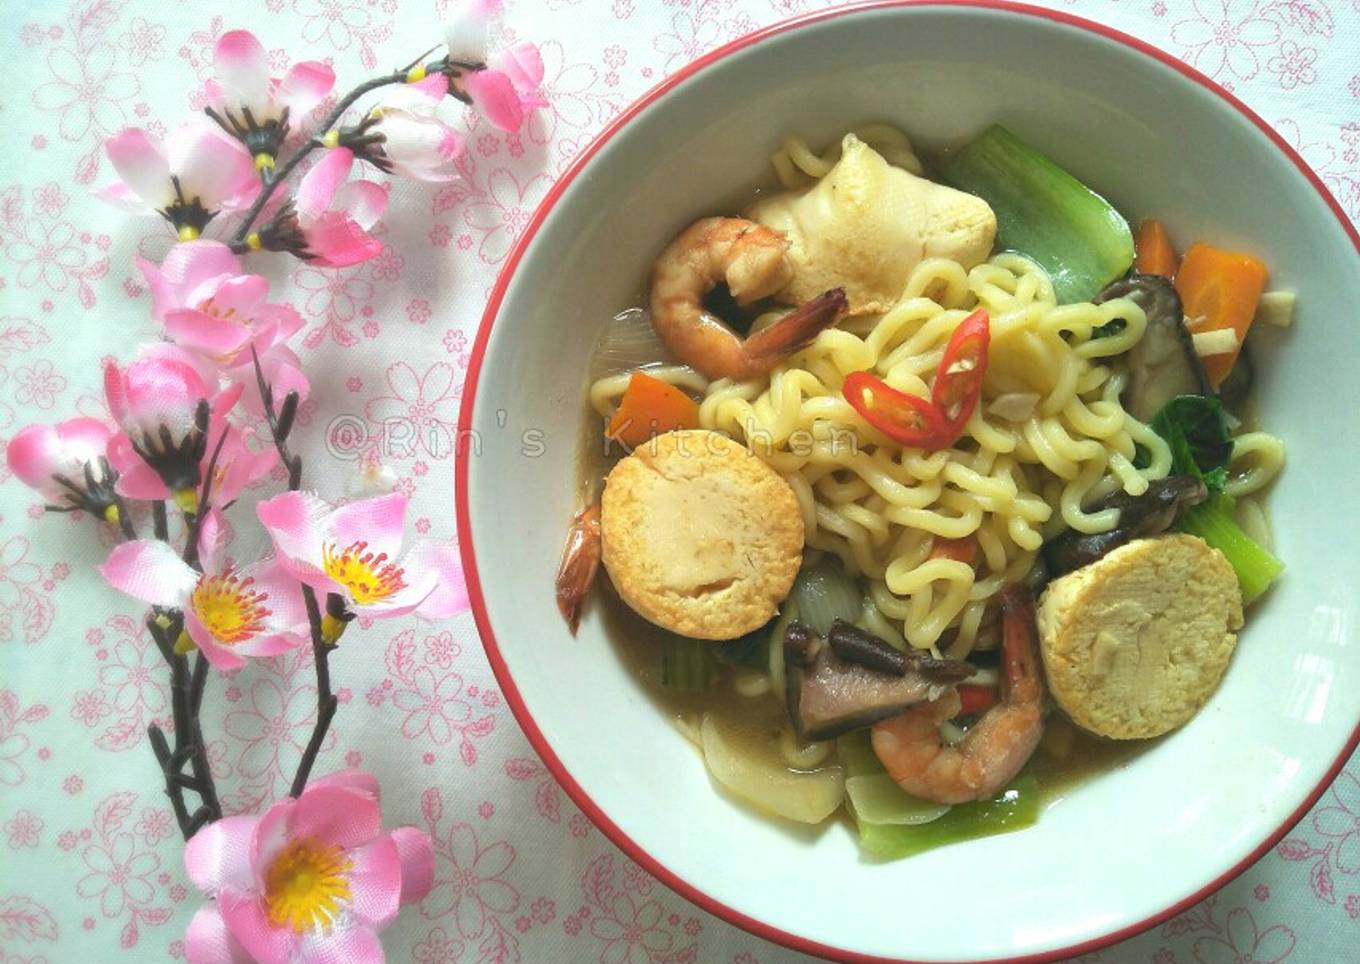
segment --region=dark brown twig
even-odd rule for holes
[[[314,590],[309,586],[303,586],[303,592],[312,638],[318,697],[317,719],[307,745],[301,758],[289,794],[295,798],[301,794],[309,778],[311,770],[337,708],[337,700],[331,691],[328,665],[329,647],[322,636],[322,617]]]
[[[324,638],[321,610],[315,591],[310,585],[302,584],[301,590],[308,616],[317,685],[317,713],[312,733],[297,768],[289,794],[295,798],[302,793],[337,708],[337,701],[331,690],[328,660],[331,646]],[[252,348],[252,357],[266,421],[281,462],[289,472],[288,489],[296,492],[301,486],[302,461],[300,456],[291,453],[287,443],[294,421],[298,400],[297,392],[290,392],[279,409],[275,409],[272,387],[265,378],[257,355]]]
[[[208,761],[198,713],[207,676],[208,664],[200,652],[191,673],[187,655],[174,653],[175,642],[182,628],[182,617],[176,612],[167,627],[160,621],[167,613],[155,613],[147,624],[149,632],[171,669],[171,705],[175,731],[173,751],[158,723],[148,726],[148,736],[165,781],[165,788],[182,834],[187,841],[203,824],[221,817],[222,813]],[[200,807],[191,816],[184,795],[186,790],[194,792],[199,797]],[[192,776],[183,773],[186,763],[191,768]]]

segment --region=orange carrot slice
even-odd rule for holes
[[[1175,278],[1177,267],[1177,256],[1164,226],[1156,219],[1146,219],[1139,224],[1135,240],[1136,258],[1136,270],[1143,274],[1159,275],[1169,278]]]
[[[611,420],[605,433],[607,437],[634,449],[654,436],[676,430],[697,428],[699,424],[699,405],[681,390],[665,382],[641,372],[635,372],[631,377],[617,411]]]
[[[1237,348],[1233,351],[1208,356],[1202,359],[1205,371],[1214,387],[1219,385],[1230,371],[1240,351],[1241,345],[1254,318],[1267,281],[1268,269],[1264,262],[1248,254],[1230,251],[1199,243],[1189,248],[1182,261],[1175,282],[1187,321],[1195,333],[1230,329],[1237,335]]]

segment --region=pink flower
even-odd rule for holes
[[[303,118],[325,98],[334,85],[334,72],[328,65],[313,60],[296,63],[281,77],[271,77],[267,53],[257,38],[247,30],[225,32],[218,40],[214,50],[215,80],[208,81],[206,88],[209,105],[256,158],[265,166],[272,166],[272,160],[287,135],[290,121]]]
[[[44,826],[44,822],[39,818],[26,809],[19,809],[11,820],[4,825],[9,845],[12,849],[29,848],[36,848],[39,843],[39,835]]]
[[[673,942],[672,935],[659,926],[663,912],[661,905],[656,901],[650,901],[638,907],[628,895],[618,892],[609,909],[611,916],[600,916],[590,922],[590,931],[596,937],[607,942],[599,959],[606,964],[648,964],[655,955],[669,951]]]
[[[455,92],[463,96],[493,125],[508,132],[519,131],[527,112],[545,104],[538,90],[544,75],[543,61],[537,47],[533,43],[521,42],[505,50],[488,55],[487,44],[488,21],[501,12],[501,0],[464,0],[453,7],[445,20],[445,33],[449,59],[457,64],[486,64],[481,68],[453,75]]]
[[[244,387],[247,407],[258,414],[262,409],[251,350],[258,356],[278,400],[295,389],[304,400],[310,387],[293,354],[283,343],[303,326],[303,318],[290,306],[266,301],[270,284],[263,276],[242,273],[240,262],[227,246],[215,241],[200,240],[174,246],[160,266],[138,255],[137,262],[150,290],[154,313],[174,342],[203,360],[207,367],[219,369],[232,381]]]
[[[428,665],[416,668],[410,679],[410,688],[399,689],[393,696],[393,704],[408,715],[402,725],[402,734],[411,741],[427,733],[437,746],[446,746],[465,729],[472,714],[471,706],[460,697],[463,683],[462,677],[456,673],[438,675]]]
[[[36,88],[32,96],[34,105],[47,117],[57,116],[57,130],[63,139],[70,141],[82,140],[92,129],[98,134],[110,134],[127,121],[124,103],[139,94],[140,84],[136,73],[117,70],[117,50],[109,44],[98,42],[87,46],[53,47],[47,61],[53,80]]]
[[[99,690],[77,691],[70,714],[71,718],[81,722],[88,726],[93,726],[98,723],[100,719],[112,712],[103,692]]]
[[[364,771],[348,770],[312,782],[298,799],[287,798],[271,806],[262,816],[230,816],[204,827],[185,846],[185,864],[191,880],[213,900],[202,905],[189,926],[184,942],[190,964],[257,960],[264,963],[349,961],[364,964],[384,960],[377,934],[395,919],[401,906],[423,899],[433,881],[434,855],[429,836],[411,826],[382,831],[378,782]]]
[[[219,517],[215,510],[204,517],[200,529],[199,556],[202,574],[188,565],[169,545],[158,540],[136,540],[116,546],[99,571],[111,586],[152,605],[183,610],[185,633],[215,667],[226,671],[244,666],[243,656],[270,657],[300,646],[308,640],[307,619],[298,585],[269,560],[243,568],[221,558]]]
[[[148,846],[153,846],[162,840],[169,839],[174,833],[170,811],[161,808],[145,807],[137,824],[134,829]]]
[[[1196,960],[1204,964],[1276,964],[1289,956],[1295,946],[1295,936],[1292,930],[1282,925],[1275,925],[1262,932],[1258,927],[1250,911],[1245,908],[1238,908],[1229,913],[1222,936],[1202,937],[1194,941],[1193,952]]]
[[[444,23],[445,37],[449,59],[463,63],[474,64],[485,62],[487,55],[488,22],[502,12],[502,0],[457,0],[445,15]]]
[[[9,468],[18,479],[50,501],[86,507],[89,500],[97,497],[111,479],[112,473],[105,457],[108,444],[115,431],[99,419],[81,417],[68,420],[54,425],[32,425],[21,430],[7,443],[6,454]]]
[[[386,211],[388,196],[377,183],[365,180],[347,181],[354,159],[353,152],[344,146],[331,150],[300,179],[292,210],[284,208],[282,230],[261,232],[264,246],[272,250],[287,250],[322,267],[345,267],[373,258],[383,250],[383,243],[367,232]]]
[[[458,175],[453,163],[464,149],[462,139],[451,127],[434,115],[448,88],[448,78],[438,73],[416,84],[405,85],[392,91],[372,112],[378,119],[367,132],[382,139],[367,158],[382,168],[403,176],[430,182],[450,181]]]
[[[463,75],[455,82],[470,100],[474,108],[494,126],[506,132],[518,132],[528,112],[546,104],[537,90],[544,74],[542,59],[536,46],[528,41],[495,55],[491,59],[492,66]]]
[[[424,941],[413,946],[414,959],[420,964],[455,964],[463,955],[464,943],[456,937],[450,937],[443,928],[437,927],[431,930]]]
[[[518,908],[520,900],[519,892],[501,877],[508,871],[516,856],[515,848],[504,840],[482,847],[473,828],[465,823],[456,823],[449,829],[446,848],[441,851],[451,860],[450,877],[439,881],[431,890],[421,909],[422,915],[433,920],[452,920],[461,936],[470,940],[483,935],[488,916],[512,912]]]
[[[1172,28],[1171,38],[1186,47],[1185,60],[1216,78],[1226,72],[1244,80],[1254,78],[1260,70],[1256,48],[1269,46],[1279,40],[1280,30],[1278,23],[1263,16],[1257,0],[1192,0],[1195,17],[1181,20]]]
[[[446,618],[466,608],[467,597],[456,548],[453,544],[420,539],[402,556],[401,551],[407,497],[397,493],[364,499],[335,508],[313,495],[287,491],[256,506],[260,520],[269,533],[281,565],[295,577],[321,593],[338,597],[344,614],[372,618],[385,618],[413,612],[431,619]]]
[[[196,238],[221,208],[233,209],[247,202],[256,188],[255,169],[250,156],[242,146],[216,127],[203,123],[189,123],[178,127],[163,144],[140,128],[127,128],[105,142],[105,150],[122,180],[100,190],[100,196],[121,207],[133,210],[151,209],[168,219],[183,241]]]
[[[112,361],[106,365],[104,376],[106,403],[123,432],[109,442],[109,460],[119,473],[117,490],[128,497],[153,499],[171,496],[192,512],[203,470],[213,451],[207,445],[229,430],[225,417],[241,395],[240,385],[217,393],[214,375],[199,358],[169,343],[144,344],[137,359],[121,372]],[[241,460],[241,471],[254,480],[269,469],[251,460]],[[218,467],[226,474],[234,459],[218,457]]]
[[[1281,44],[1278,56],[1268,60],[1267,67],[1271,72],[1279,75],[1281,87],[1289,91],[1300,84],[1308,85],[1316,81],[1317,75],[1314,65],[1319,52],[1314,48],[1306,47],[1302,48],[1292,41],[1286,41]]]
[[[1332,838],[1337,869],[1347,874],[1360,874],[1360,780],[1350,773],[1344,771],[1332,785],[1329,795],[1336,802],[1315,810],[1312,820],[1315,829],[1325,836]]]
[[[147,878],[160,867],[159,857],[151,852],[137,852],[133,835],[120,832],[104,845],[92,844],[85,849],[82,855],[89,872],[77,881],[76,893],[83,898],[100,897],[100,911],[107,919],[121,916],[128,904],[143,905],[151,901],[154,895],[154,886]]]
[[[241,431],[227,420],[222,403],[213,407],[196,471],[199,482],[211,463],[214,471],[209,496],[215,504],[227,504],[234,500],[248,487],[269,475],[277,461],[277,451],[271,447],[252,449]],[[197,490],[191,487],[173,488],[144,459],[127,435],[120,434],[113,439],[109,451],[109,460],[118,472],[117,492],[130,498],[145,500],[177,499],[190,512],[197,506]],[[226,393],[223,397],[228,401],[235,399],[235,393]]]

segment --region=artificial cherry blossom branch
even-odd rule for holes
[[[182,630],[183,614],[177,612],[173,614],[157,614],[147,621],[147,628],[171,669],[171,700],[176,742],[172,751],[160,726],[154,722],[148,726],[148,736],[165,780],[165,789],[183,836],[187,841],[202,826],[221,817],[222,813],[206,754],[198,712],[207,676],[207,663],[199,653],[191,674],[186,654],[175,653],[175,642]],[[198,794],[200,805],[191,815],[184,797],[186,789]],[[186,776],[182,770],[187,762],[191,767],[193,776]]]
[[[322,615],[315,590],[305,583],[301,588],[310,632],[317,685],[317,706],[316,721],[290,787],[290,797],[299,797],[306,785],[316,758],[338,707],[338,702],[330,687],[329,655],[332,644],[325,637]],[[299,491],[301,483],[302,456],[290,452],[287,442],[293,425],[299,399],[297,392],[289,392],[276,414],[272,387],[266,380],[257,355],[251,350],[266,423],[281,463],[288,469],[288,491]]]
[[[269,201],[278,185],[286,181],[302,160],[317,148],[338,146],[339,141],[328,143],[327,136],[356,102],[368,93],[395,84],[416,82],[428,75],[445,74],[450,77],[450,95],[469,103],[467,95],[458,90],[455,81],[465,74],[486,69],[486,64],[456,61],[445,56],[422,67],[417,65],[423,55],[410,65],[360,84],[343,97],[319,124],[315,132],[291,157],[276,168],[267,166],[262,172],[262,187],[256,199],[244,214],[229,244],[234,253],[241,254],[258,249],[249,242],[252,226]],[[210,107],[204,111],[228,133],[233,132],[224,119]]]
[[[439,183],[456,178],[464,139],[436,114],[445,97],[456,98],[501,130],[518,131],[528,113],[541,105],[542,58],[532,42],[488,50],[488,22],[501,13],[501,0],[457,0],[446,24],[446,55],[426,63],[430,50],[401,70],[364,82],[340,99],[292,154],[280,160],[291,118],[304,119],[334,88],[334,71],[323,62],[300,60],[276,78],[265,46],[248,30],[227,31],[214,46],[215,77],[205,83],[210,123],[185,123],[164,138],[132,127],[106,140],[105,151],[121,179],[99,191],[111,203],[165,217],[179,241],[159,264],[137,257],[164,340],[140,346],[131,363],[104,365],[104,394],[111,419],[81,417],[23,428],[5,447],[10,468],[56,512],[80,511],[119,528],[123,537],[98,570],[109,585],[152,607],[146,628],[169,668],[173,739],[155,722],[146,731],[185,845],[185,867],[205,897],[185,935],[185,956],[196,964],[253,960],[276,964],[308,955],[372,963],[383,959],[374,935],[433,884],[434,855],[428,835],[412,827],[381,833],[377,780],[355,769],[308,781],[337,711],[328,658],[350,621],[413,615],[438,620],[466,610],[468,601],[454,544],[422,538],[402,548],[408,497],[393,491],[336,506],[301,491],[303,460],[288,447],[299,408],[310,387],[288,339],[304,326],[290,305],[268,302],[268,280],[244,271],[237,254],[262,250],[289,253],[319,267],[345,267],[378,256],[384,245],[369,232],[386,210],[387,192],[373,180],[351,179],[355,160],[392,175]],[[318,696],[315,723],[286,797],[262,815],[223,819],[200,720],[210,669],[237,671],[251,658],[276,658],[311,643]],[[243,566],[228,556],[221,513],[272,470],[281,461],[289,490],[257,503],[255,513],[272,541],[272,552]],[[381,916],[350,916],[337,928],[335,895],[352,890],[382,897]],[[229,244],[201,239],[202,229],[222,212],[243,212]],[[292,835],[293,817],[306,827],[339,826],[320,817],[339,811],[348,816],[343,835]],[[318,147],[327,149],[281,204],[276,191]],[[343,116],[367,93],[395,86],[349,127]],[[150,505],[152,538],[138,538],[129,503]],[[183,546],[170,545],[169,502],[181,512]],[[273,445],[258,451],[249,441],[262,421]],[[273,200],[269,223],[255,227]]]
[[[171,669],[172,712],[175,725],[175,747],[172,753],[160,727],[154,722],[148,726],[148,735],[165,780],[165,791],[170,798],[180,829],[186,840],[205,824],[223,816],[206,751],[200,720],[200,708],[208,677],[208,663],[201,651],[196,654],[191,673],[188,666],[187,654],[178,651],[178,641],[183,629],[184,613],[172,610],[155,616],[148,621],[148,628]],[[213,478],[226,438],[223,432],[213,450],[204,473],[195,513],[185,513],[186,537],[182,558],[195,570],[201,572],[198,544],[204,518],[211,507]],[[187,788],[199,796],[201,805],[191,816],[183,797]],[[191,768],[193,777],[186,777],[182,769],[187,762]],[[161,512],[164,516],[164,502],[158,502]]]

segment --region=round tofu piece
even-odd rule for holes
[[[620,596],[640,615],[659,626],[688,637],[715,640],[734,639],[767,623],[789,593],[801,563],[805,532],[797,500],[788,483],[747,449],[718,432],[686,430],[658,435],[618,463],[608,476],[602,499],[602,560]]]
[[[1050,689],[1059,706],[1079,725],[1096,734],[1115,739],[1152,738],[1183,725],[1204,705],[1225,672],[1243,622],[1240,584],[1225,557],[1196,536],[1175,534],[1130,542],[1091,564],[1053,581],[1041,598],[1037,613],[1042,656]]]

